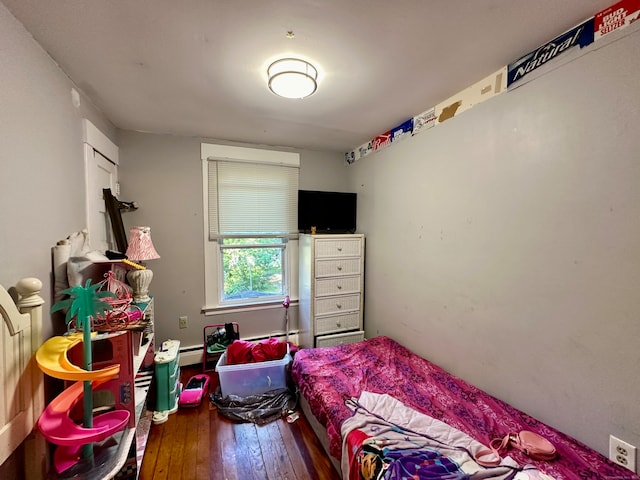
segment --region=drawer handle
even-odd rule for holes
[[[337,248],[340,253],[342,251],[342,247],[339,247]]]
[[[341,285],[337,285],[337,289],[340,290],[342,289],[342,286]]]
[[[342,271],[342,266],[338,266],[337,269],[338,271]]]
[[[336,307],[339,309],[343,308],[342,307],[342,305],[338,303],[337,302]]]
[[[336,325],[337,327],[341,327],[341,323],[340,321],[336,321]]]

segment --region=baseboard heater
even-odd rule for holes
[[[202,364],[203,351],[204,345],[192,345],[194,346],[180,347],[180,367],[194,365]],[[241,339],[247,341],[256,342],[270,338],[276,338],[283,341],[286,339],[286,335],[283,331],[282,333],[276,333],[266,336],[246,337]],[[299,331],[296,330],[289,333],[289,341],[298,344],[298,335]]]

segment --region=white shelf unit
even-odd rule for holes
[[[114,442],[106,441],[103,446],[94,446],[94,458],[86,465],[82,459],[78,464],[59,474],[51,473],[49,478],[60,479],[89,480],[136,480],[139,474],[144,450],[151,425],[151,413],[146,410],[146,401],[153,375],[154,325],[154,303],[152,299],[149,303],[137,305],[142,309],[146,327],[142,330],[128,330],[96,335],[95,340],[100,340],[118,336],[126,335],[131,357],[131,373],[122,368],[119,377],[109,382],[120,382],[120,386],[126,390],[130,385],[133,396],[135,421],[134,426],[130,426],[112,436]]]
[[[151,425],[151,413],[146,410],[146,402],[153,376],[154,334],[154,302],[153,298],[147,303],[138,305],[143,311],[143,317],[146,325],[143,331],[132,331],[133,358],[135,413],[135,428],[128,428],[122,442],[124,447],[129,446],[128,450],[124,449],[118,457],[117,464],[106,478],[113,478],[117,480],[124,480],[137,479],[140,471],[143,455]],[[144,366],[146,370],[141,370]]]

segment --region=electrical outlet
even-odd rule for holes
[[[187,328],[187,321],[188,317],[186,316],[180,316],[179,319],[179,327],[180,329],[184,329]]]
[[[613,462],[625,467],[633,472],[636,472],[636,447],[624,441],[619,439],[612,435],[610,435],[609,453],[609,457]]]

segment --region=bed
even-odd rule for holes
[[[363,446],[351,445],[357,429],[341,431],[345,425],[358,424],[354,412],[398,426],[408,415],[446,426],[452,430],[443,437],[419,431],[419,437],[428,439],[426,449],[438,450],[438,440],[445,438],[443,444],[448,445],[455,434],[471,442],[466,446],[488,446],[493,439],[525,430],[535,432],[551,442],[557,450],[557,458],[551,461],[535,461],[517,449],[509,448],[501,465],[509,465],[511,461],[521,466],[529,465],[536,469],[520,472],[516,478],[528,478],[585,479],[619,480],[640,478],[624,468],[616,465],[594,450],[452,375],[430,362],[420,357],[390,338],[379,336],[362,342],[326,348],[302,349],[296,353],[292,367],[292,378],[299,390],[303,410],[338,470],[346,478],[376,478],[354,475],[353,458],[346,458],[358,449],[362,453]],[[394,402],[384,413],[369,410],[382,400]],[[400,431],[414,433],[413,424],[406,424]],[[350,399],[367,404],[365,409],[356,408]],[[398,409],[406,407],[409,414],[397,416]],[[492,478],[510,478],[506,470]],[[445,452],[444,457],[456,456]],[[480,471],[486,467],[475,465]],[[487,471],[498,471],[488,466]]]
[[[43,377],[34,360],[34,353],[41,344],[42,308],[44,301],[40,294],[43,282],[34,278],[25,278],[10,288],[6,289],[0,285],[0,324],[0,383],[4,389],[0,398],[0,465],[4,464],[14,451],[26,440],[26,472],[29,478],[41,478],[46,459],[44,440],[31,434],[44,405]]]

